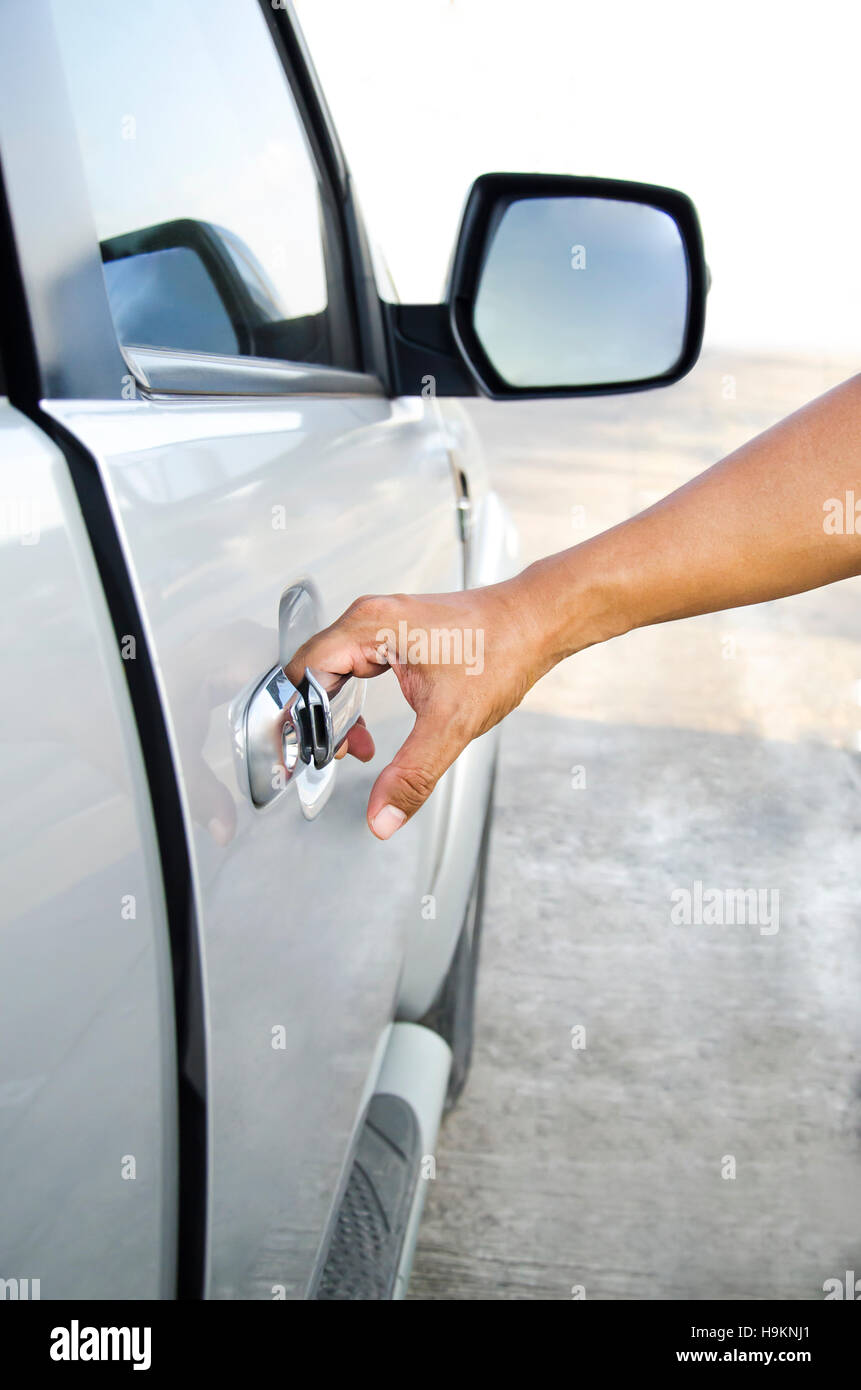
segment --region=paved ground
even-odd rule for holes
[[[821,1298],[823,1281],[861,1267],[861,893],[858,846],[861,817],[861,580],[795,599],[637,633],[571,660],[536,688],[506,726],[498,790],[475,1062],[469,1089],[443,1131],[411,1288],[414,1299],[569,1299],[578,1285],[589,1299]],[[669,391],[604,401],[476,408],[499,486],[519,521],[525,561],[568,544],[639,509],[785,413],[857,369],[857,364],[760,360],[708,357],[685,383]],[[697,881],[722,890],[753,887],[778,891],[778,927],[672,924],[670,894]]]

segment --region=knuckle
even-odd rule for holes
[[[349,619],[351,626],[356,626],[363,630],[380,625],[385,611],[386,600],[382,596],[365,594],[359,597],[352,603],[344,616]]]
[[[377,596],[373,595],[365,594],[356,598],[346,611],[350,615],[354,615],[366,611],[369,607],[377,602]]]
[[[403,607],[407,600],[401,595],[371,595],[365,594],[356,599],[344,616],[349,622],[349,626],[363,641],[376,640],[378,632],[393,632],[397,630],[399,616],[403,616]]]
[[[434,772],[427,768],[414,766],[398,768],[400,785],[404,797],[409,803],[411,809],[416,809],[426,801],[434,789],[438,780],[438,775]]]

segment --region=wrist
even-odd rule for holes
[[[635,625],[628,611],[628,579],[603,535],[560,553],[535,562],[512,581],[518,603],[532,621],[537,662],[543,674],[568,656],[627,632]]]

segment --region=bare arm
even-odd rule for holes
[[[861,516],[856,530],[852,513],[855,494],[861,505],[861,377],[855,377],[781,422],[645,512],[577,546],[537,562],[508,583],[451,595],[366,597],[358,600],[335,624],[298,651],[287,671],[296,682],[306,665],[361,676],[377,675],[391,666],[417,716],[412,734],[374,784],[367,818],[374,833],[385,839],[423,804],[438,779],[466,744],[501,720],[540,677],[566,656],[634,628],[781,597],[861,573]],[[412,631],[460,628],[483,632],[485,664],[480,675],[467,667],[402,661],[396,651],[381,652],[382,635],[404,619]],[[352,731],[348,750],[366,761],[374,747],[367,729]]]
[[[861,572],[861,537],[851,525],[841,534],[826,530],[827,502],[854,493],[861,503],[861,377],[855,377],[798,411],[641,514],[591,540],[531,567],[522,577],[535,603],[552,606],[554,631],[548,635],[554,662],[588,644],[636,627],[768,600],[814,588]]]

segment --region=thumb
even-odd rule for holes
[[[371,792],[368,807],[368,824],[373,833],[381,840],[389,839],[427,800],[439,779],[456,758],[464,746],[447,728],[427,715],[419,715],[412,731],[389,765],[382,771]]]

